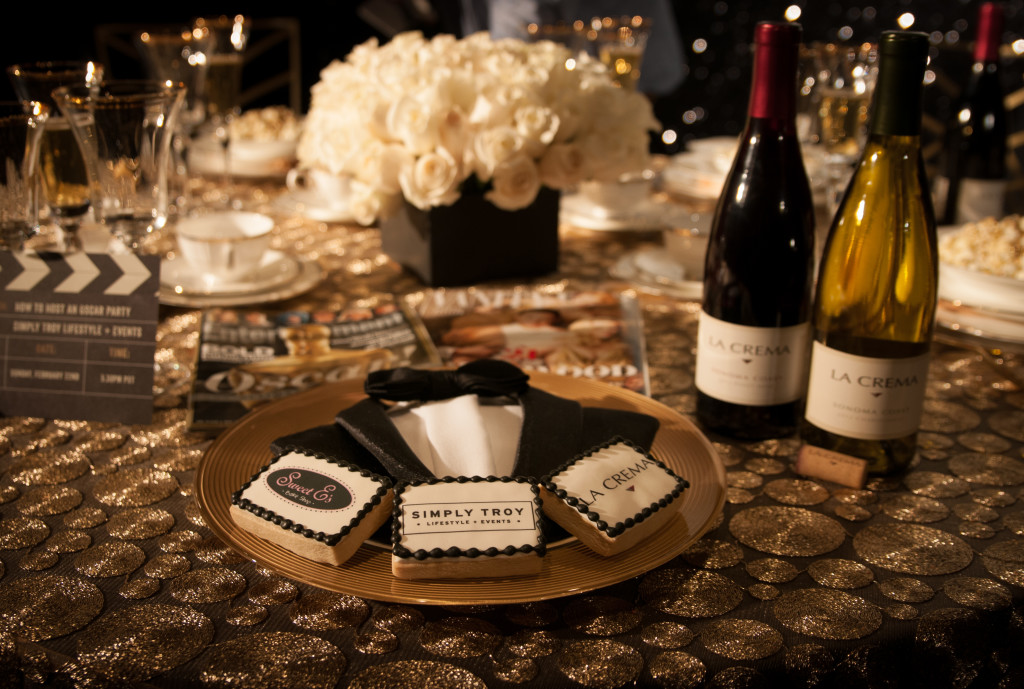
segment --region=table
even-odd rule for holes
[[[1020,354],[978,349],[967,339],[935,343],[918,459],[904,476],[873,480],[861,491],[802,477],[790,469],[799,441],[790,438],[745,444],[709,435],[725,465],[728,489],[724,513],[713,529],[678,558],[635,579],[583,595],[512,605],[433,607],[364,600],[288,580],[245,559],[214,538],[193,498],[195,472],[212,438],[186,428],[185,409],[200,312],[167,308],[162,313],[156,351],[155,420],[143,426],[22,418],[0,420],[0,685],[188,687],[615,687],[627,685],[677,687],[893,687],[897,686],[1012,687],[1024,682],[1019,653],[1024,636],[1024,400]],[[299,308],[340,305],[386,291],[399,294],[423,287],[380,253],[378,231],[281,215],[276,243],[322,261],[329,277],[316,289],[289,302]],[[653,397],[688,417],[694,412],[693,361],[698,303],[641,294]],[[589,232],[563,226],[560,279],[611,286],[606,271],[625,251],[661,239],[657,233]],[[255,188],[251,202],[269,206],[275,191]]]

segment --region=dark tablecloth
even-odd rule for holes
[[[710,436],[725,466],[728,486],[724,514],[707,534],[673,561],[626,582],[582,595],[504,606],[438,607],[368,601],[289,580],[230,550],[211,533],[194,498],[194,475],[212,438],[187,429],[186,400],[198,336],[199,310],[166,309],[159,327],[154,421],[144,426],[22,418],[0,418],[0,686],[347,687],[663,686],[668,687],[1024,687],[1020,649],[1024,647],[1024,396],[1019,355],[976,349],[969,339],[935,345],[918,459],[904,476],[873,480],[861,491],[799,476],[792,471],[797,439],[742,443]],[[423,287],[380,253],[378,231],[281,216],[277,245],[319,259],[328,272],[323,285],[289,302],[297,308],[336,307],[376,294],[409,292]],[[641,294],[653,397],[687,417],[694,411],[693,360],[698,304]],[[563,228],[561,271],[551,278],[615,288],[607,269],[626,252],[661,240],[657,234],[594,232]]]

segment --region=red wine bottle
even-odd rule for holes
[[[979,8],[977,37],[974,48],[972,70],[954,121],[951,125],[952,135],[948,150],[947,173],[948,185],[945,195],[945,206],[941,219],[941,224],[960,224],[992,217],[1003,217],[1006,185],[1007,126],[999,54],[1004,18],[1002,5],[988,1]]]
[[[753,439],[785,436],[794,432],[801,417],[811,332],[809,323],[814,262],[814,220],[812,198],[797,136],[795,121],[797,62],[802,28],[795,23],[763,22],[756,26],[752,85],[747,118],[736,155],[716,207],[705,260],[704,299],[699,321],[695,378],[698,420],[707,428],[729,436]]]

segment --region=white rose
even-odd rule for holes
[[[385,197],[374,188],[358,181],[353,181],[350,186],[349,209],[354,219],[362,225],[371,225],[382,215],[382,211],[386,206]]]
[[[481,180],[489,180],[493,175],[496,167],[521,151],[523,147],[523,141],[521,136],[512,126],[500,126],[480,132],[473,141],[472,158],[474,171]]]
[[[342,118],[323,114],[308,118],[298,141],[296,154],[298,162],[304,167],[320,167],[328,170],[335,174],[347,170],[353,153],[359,149],[360,143],[366,141],[365,131],[360,126],[354,126]]]
[[[509,125],[512,119],[513,107],[499,98],[495,98],[496,88],[481,85],[469,115],[470,123],[482,130]]]
[[[614,130],[595,130],[588,133],[580,142],[580,147],[586,156],[585,164],[590,179],[601,181],[614,181],[624,173],[640,171],[645,167],[649,159],[647,134],[622,127]]]
[[[436,151],[425,154],[405,165],[399,173],[399,182],[405,199],[417,207],[424,210],[440,205],[450,205],[459,198],[459,185],[462,180],[459,167],[452,155],[442,148]]]
[[[560,120],[558,116],[551,108],[534,104],[527,104],[517,109],[514,114],[514,121],[517,132],[522,136],[526,152],[534,158],[539,157],[545,149],[554,139],[560,124]]]
[[[492,183],[492,189],[485,194],[485,198],[499,208],[506,210],[518,210],[531,204],[536,198],[541,186],[540,178],[537,167],[531,159],[524,154],[518,154],[501,163],[495,168]]]
[[[354,155],[347,167],[347,171],[361,181],[385,194],[397,194],[401,191],[399,176],[402,169],[412,163],[413,157],[411,153],[399,144],[373,141],[360,147],[358,153]]]
[[[565,189],[574,185],[585,179],[587,175],[586,163],[587,159],[580,147],[573,143],[551,144],[540,160],[538,166],[541,182],[546,186],[556,189]]]
[[[434,117],[437,111],[433,102],[423,102],[417,98],[407,95],[398,98],[388,109],[386,117],[386,125],[389,137],[401,143],[415,156],[432,150],[437,144],[437,129],[434,123]]]
[[[563,94],[553,106],[559,120],[559,127],[555,136],[555,141],[570,141],[583,127],[588,118],[588,105],[582,97],[576,93]]]
[[[471,140],[471,129],[470,124],[465,114],[461,109],[456,107],[449,110],[440,117],[438,137],[440,147],[446,149],[458,161],[464,161],[466,157],[466,150]]]
[[[477,98],[477,84],[472,73],[462,68],[456,68],[446,73],[444,80],[436,84],[440,101],[450,104],[449,108],[456,108],[463,112],[470,112],[473,108]]]

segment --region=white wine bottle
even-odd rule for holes
[[[927,61],[928,39],[925,33],[893,31],[883,33],[879,45],[879,67],[868,141],[830,229],[819,272],[813,318],[815,332],[802,437],[806,444],[865,460],[867,473],[886,474],[903,470],[913,459],[924,399],[937,295],[938,268],[935,218],[927,185],[920,145],[923,79]]]

